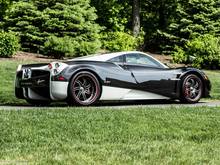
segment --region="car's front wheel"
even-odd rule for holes
[[[197,75],[191,74],[186,76],[185,76],[182,83],[182,94],[180,98],[181,101],[185,103],[196,103],[201,99],[203,91],[203,85],[202,81]]]
[[[81,105],[91,105],[95,103],[99,98],[101,93],[101,87],[99,82],[96,76],[90,72],[86,71],[80,71],[82,72],[78,72],[72,79],[70,83],[69,90],[69,96],[67,101],[69,105],[76,105],[74,104]]]

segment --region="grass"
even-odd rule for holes
[[[0,104],[23,104],[24,102],[23,100],[19,100],[15,97],[14,92],[14,82],[16,71],[17,68],[19,64],[23,63],[25,63],[21,61],[7,60],[1,60],[0,58]]]
[[[47,109],[0,111],[0,162],[25,162],[28,164],[220,164],[220,108],[209,108],[205,107],[188,109],[189,108],[176,108],[174,107],[161,109],[155,108],[146,108],[140,107],[125,109],[117,109],[111,108],[105,109],[93,107],[81,108],[66,108],[51,110]]]
[[[212,89],[211,93],[212,99],[220,100],[220,71],[205,71],[211,81],[212,85]]]
[[[188,108],[184,107],[150,108],[142,106],[120,109],[109,107],[81,107],[46,109],[47,108],[24,110],[0,110],[0,164],[101,164],[186,164],[220,164],[220,111],[219,107],[198,107]],[[0,60],[0,104],[25,104],[24,100],[19,100],[14,97],[14,82],[15,72],[18,64],[28,62],[4,60]],[[212,82],[213,88],[212,93],[213,99],[220,99],[220,71],[206,71]]]
[[[25,104],[27,103],[23,100],[19,100],[15,98],[14,93],[14,81],[16,69],[19,64],[26,63],[34,63],[30,61],[22,61],[2,60],[0,59],[0,101],[0,105],[3,104],[12,105]],[[220,98],[220,71],[206,71],[212,83],[212,90],[211,95],[213,100],[219,100]]]

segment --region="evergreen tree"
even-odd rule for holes
[[[95,23],[96,16],[94,8],[90,7],[89,0],[68,0],[64,1],[58,0],[52,0],[46,1],[38,0],[34,0],[31,2],[20,2],[14,3],[11,7],[6,13],[4,20],[4,26],[6,30],[15,32],[19,34],[21,38],[22,48],[28,48],[32,51],[36,52],[37,50],[41,50],[42,53],[45,53],[45,41],[49,45],[47,41],[53,36],[53,44],[55,39],[57,36],[57,42],[63,42],[62,36],[67,38],[74,42],[74,44],[79,46],[77,48],[75,45],[75,51],[70,51],[76,54],[67,54],[70,55],[81,55],[95,52],[100,47],[100,43],[98,38],[98,34],[100,30],[100,26]],[[49,51],[47,46],[47,52],[53,55],[53,50]],[[65,49],[62,48],[61,50],[69,52],[66,47]],[[66,55],[64,51],[62,55]],[[62,43],[60,43],[60,45],[65,45]]]
[[[166,31],[170,23],[172,23],[176,16],[176,9],[178,4],[178,0],[153,0],[155,1],[143,0],[141,4],[141,10],[142,8],[141,15],[141,21],[144,28],[145,34],[145,47],[148,51],[157,52],[158,52],[164,49],[164,45],[167,45],[167,39],[159,33]]]
[[[12,0],[0,0],[0,20],[1,22],[3,18],[6,10],[8,9],[12,2]]]
[[[44,38],[43,38],[40,30],[42,22],[42,16],[41,12],[39,12],[33,3],[24,2],[20,1],[21,2],[15,2],[11,5],[10,9],[6,11],[6,15],[4,19],[4,25],[5,30],[10,31],[17,33],[20,38],[21,44],[24,49],[30,51],[28,50],[34,51],[34,52],[38,50],[40,46],[44,43]]]
[[[101,45],[98,34],[100,30],[100,26],[99,25],[95,23],[95,21],[97,17],[95,13],[95,9],[90,7],[89,3],[80,3],[79,5],[75,5],[71,2],[66,4],[60,3],[56,3],[53,7],[49,8],[46,8],[43,12],[43,18],[44,20],[42,26],[43,31],[44,29],[44,34],[46,34],[50,39],[52,35],[53,36],[57,37],[57,40],[62,41],[61,37],[62,38],[68,36],[70,39],[74,41],[72,47],[74,46],[76,50],[72,53],[75,53],[79,55],[84,55],[89,53],[93,53],[100,48]],[[69,57],[72,54],[68,52]],[[48,51],[52,54],[53,52]]]
[[[181,2],[180,0],[176,9],[176,13],[175,20],[169,24],[167,29],[165,31],[161,31],[161,37],[163,37],[167,40],[166,44],[170,46],[172,50],[175,44],[176,45],[184,47],[184,46],[189,40],[200,36],[206,34],[219,35],[220,31],[220,13],[219,2],[215,0],[182,0]]]

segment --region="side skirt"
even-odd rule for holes
[[[100,98],[100,100],[144,100],[161,99],[169,99],[171,98],[167,97],[160,95],[149,92],[137,90],[132,89],[122,88],[106,86],[102,86],[102,94]]]

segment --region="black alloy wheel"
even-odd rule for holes
[[[191,75],[188,75],[184,78],[182,86],[182,92],[181,101],[187,103],[196,103],[201,99],[203,92],[203,84],[201,79],[197,76],[193,74],[189,74]]]
[[[71,105],[77,104],[80,105],[91,105],[95,103],[99,98],[101,93],[101,89],[100,84],[98,80],[95,75],[87,71],[84,71],[77,73],[72,79],[70,83],[69,94],[68,103]]]

